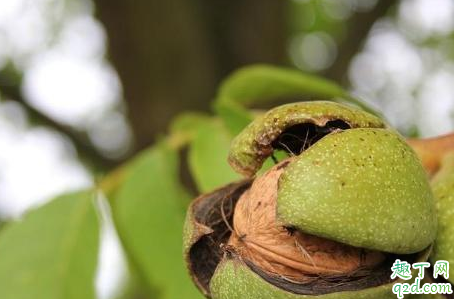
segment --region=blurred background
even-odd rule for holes
[[[446,133],[454,128],[454,0],[292,0],[286,1],[264,0],[237,1],[167,0],[163,1],[89,0],[1,0],[0,5],[0,222],[20,218],[27,209],[39,205],[56,194],[93,185],[107,172],[113,169],[164,134],[172,117],[185,110],[208,111],[218,83],[235,68],[254,63],[266,63],[293,67],[304,72],[315,73],[338,82],[382,112],[404,135],[428,137]],[[121,286],[127,271],[120,247],[107,213],[103,234],[96,285],[99,299],[114,298]]]

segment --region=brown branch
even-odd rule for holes
[[[30,105],[24,98],[20,90],[21,78],[16,74],[12,74],[8,71],[0,72],[0,93],[7,99],[20,103],[21,105],[26,111],[30,119],[33,123],[45,126],[53,129],[69,138],[73,143],[81,160],[90,167],[97,171],[103,172],[112,168],[120,162],[102,156],[93,146],[84,132],[77,131],[69,126],[61,124]]]
[[[352,59],[361,49],[365,40],[369,33],[374,23],[379,19],[385,15],[396,2],[392,0],[383,0],[377,2],[376,6],[370,11],[363,13],[357,13],[351,17],[351,18],[348,22],[348,29],[346,37],[338,45],[339,52],[336,60],[330,68],[323,72],[323,75],[337,82],[345,83],[348,68]]]

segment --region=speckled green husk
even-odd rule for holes
[[[450,263],[449,274],[449,281],[454,284],[454,153],[443,161],[443,167],[433,182],[433,189],[437,200],[438,220],[438,231],[436,241],[435,241],[433,254],[431,258],[432,264],[439,260],[446,260]]]
[[[338,292],[315,296],[316,295],[304,295],[292,293],[279,288],[267,282],[251,270],[241,260],[233,259],[224,259],[218,266],[210,284],[211,294],[213,299],[256,299],[260,298],[265,299],[315,299],[313,298],[327,299],[395,299],[396,295],[392,293],[392,287],[394,282],[375,287],[352,291]],[[430,247],[420,254],[418,261],[426,261],[430,252]],[[416,270],[412,270],[413,277],[416,277]],[[399,280],[395,282],[405,282]]]
[[[290,164],[280,178],[278,194],[278,216],[283,222],[296,227],[305,232],[359,247],[394,253],[404,254],[417,252],[429,246],[435,238],[437,226],[434,199],[425,172],[414,152],[397,134],[384,129],[352,129],[326,136],[316,143]]]
[[[291,161],[279,179],[277,210],[277,218],[289,226],[296,227],[301,231],[358,247],[399,254],[422,252],[418,261],[426,261],[436,234],[437,224],[433,195],[424,170],[414,152],[397,133],[388,128],[381,119],[357,109],[329,102],[307,102],[284,105],[273,109],[253,122],[233,140],[229,155],[229,162],[236,171],[251,177],[260,169],[265,159],[273,153],[272,142],[287,129],[297,124],[310,123],[322,127],[330,121],[343,120],[351,129],[335,131],[323,137]],[[192,278],[206,296],[215,299],[302,299],[307,298],[340,299],[358,298],[363,299],[376,299],[397,298],[391,291],[392,283],[353,291],[335,292],[318,296],[296,294],[276,286],[262,278],[239,258],[225,255],[217,266],[208,286],[201,286],[197,276]],[[185,230],[185,255],[189,256],[189,251],[201,236],[212,233],[210,227],[196,223],[194,217],[196,207],[193,202],[189,210]]]
[[[256,299],[260,298],[267,299],[303,299],[312,298],[335,299],[378,299],[395,299],[396,297],[392,292],[391,286],[389,284],[371,288],[364,289],[359,291],[339,292],[317,296],[311,295],[302,295],[289,292],[279,288],[267,282],[248,268],[245,264],[238,260],[224,260],[219,264],[215,273],[211,281],[210,288],[212,293],[213,299]]]
[[[404,298],[409,299],[446,299],[446,297],[444,295],[440,294],[407,294],[409,295],[405,295]],[[434,283],[436,282],[432,279],[432,275],[426,271],[424,279],[422,280],[420,284],[421,286],[425,284],[426,283]]]
[[[445,299],[447,298],[443,295],[439,294],[415,294],[413,295],[405,295],[404,299],[405,298],[414,299]]]
[[[296,124],[307,123],[312,123],[323,127],[328,121],[340,119],[346,122],[353,128],[382,128],[386,126],[380,119],[370,114],[356,108],[331,102],[318,101],[316,102],[308,102],[294,103],[280,106],[272,109],[262,116],[251,123],[232,141],[229,154],[229,161],[232,167],[238,172],[248,176],[254,175],[260,168],[267,157],[271,154],[272,150],[270,143],[275,139],[287,128]]]

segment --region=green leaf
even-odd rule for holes
[[[241,178],[230,166],[227,161],[228,154],[232,137],[222,123],[218,120],[214,120],[200,127],[195,136],[190,146],[189,155],[189,164],[192,174],[200,192],[207,192]]]
[[[194,112],[186,112],[179,115],[172,120],[170,127],[170,132],[169,142],[176,148],[180,147],[186,144],[191,141],[196,133],[198,128],[206,123],[210,120],[210,116],[204,113]]]
[[[173,134],[181,133],[189,135],[193,135],[197,129],[199,127],[205,123],[210,120],[210,116],[204,113],[196,112],[186,112],[179,115],[172,120],[170,127],[170,133]]]
[[[99,234],[97,216],[93,205],[94,192],[81,192],[62,196],[39,208],[29,213],[20,221],[8,223],[0,233],[0,295],[2,299],[86,299],[95,298],[94,291],[94,277],[97,263]]]
[[[119,234],[130,259],[135,266],[141,273],[151,290],[155,290],[156,298],[165,299],[185,298],[189,299],[202,297],[190,279],[183,261],[182,250],[182,229],[184,221],[185,208],[190,198],[178,181],[178,153],[162,141],[151,149],[140,155],[129,168],[123,184],[117,192],[113,202],[113,213]]]
[[[215,104],[216,111],[223,117],[232,133],[236,135],[243,128],[253,119],[253,115],[244,108],[256,104],[263,104],[278,100],[330,100],[338,102],[344,102],[356,105],[367,111],[378,114],[360,100],[354,98],[340,86],[328,80],[316,76],[305,74],[299,71],[291,69],[264,65],[256,65],[239,69],[224,81],[219,90]]]

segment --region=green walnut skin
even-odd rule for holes
[[[287,225],[305,232],[354,246],[397,254],[420,253],[418,261],[426,261],[437,231],[437,223],[434,198],[425,172],[417,156],[399,135],[378,118],[355,108],[328,102],[307,102],[284,105],[273,109],[250,124],[233,140],[229,155],[229,161],[235,170],[250,177],[258,171],[266,158],[273,154],[272,142],[289,127],[299,124],[310,123],[323,127],[328,121],[341,120],[349,125],[350,129],[335,131],[323,137],[292,160],[279,179],[277,206],[277,218]],[[261,277],[240,259],[223,256],[210,282],[210,293],[204,293],[215,299],[251,299],[256,298],[295,299],[314,297],[314,295],[303,295],[294,293],[275,286]],[[380,286],[345,292],[336,292],[316,296],[325,299],[367,298],[374,299],[396,297],[391,291],[392,283]],[[199,236],[210,232],[210,228],[186,223],[186,253]]]
[[[410,296],[407,298],[413,299],[445,299],[447,298],[443,295],[439,294],[421,294],[419,295],[406,295],[405,298],[408,296]]]
[[[340,119],[344,121],[353,128],[384,128],[385,124],[378,118],[370,114],[355,108],[331,102],[318,101],[316,102],[305,102],[288,104],[277,107],[271,110],[251,123],[232,141],[228,159],[232,167],[238,172],[247,176],[252,176],[259,170],[265,160],[272,152],[271,142],[277,138],[285,129],[293,125],[305,123],[311,123],[321,126],[325,125],[328,121]]]
[[[224,259],[218,266],[211,281],[210,286],[211,294],[213,299],[256,299],[260,298],[267,299],[312,299],[316,298],[325,299],[395,299],[396,295],[392,291],[392,287],[394,282],[375,287],[360,290],[330,293],[321,295],[304,295],[292,293],[279,288],[265,281],[240,260],[228,259]],[[426,261],[429,255],[430,248],[421,254],[418,261]],[[412,271],[413,276],[417,275],[416,271]],[[397,282],[410,282],[408,281],[398,280]]]
[[[403,254],[418,252],[430,245],[435,238],[437,226],[433,196],[425,171],[412,149],[395,133],[385,129],[366,129],[352,129],[328,135],[320,140],[299,156],[287,168],[280,178],[278,194],[278,217],[284,222],[292,225],[305,232],[354,246],[387,252]]]
[[[236,260],[225,260],[220,263],[211,281],[210,288],[214,299],[247,299],[251,298],[284,299],[301,299],[314,298],[314,295],[303,295],[287,292],[265,281],[259,276],[253,272],[244,264],[240,261]],[[344,299],[348,298],[369,299],[374,299],[378,298],[382,299],[389,298],[395,299],[396,297],[392,292],[391,288],[388,284],[372,288],[369,288],[358,291],[338,292],[317,296],[317,298],[321,297],[324,299]]]
[[[436,240],[434,246],[433,254],[431,258],[431,262],[434,263],[439,260],[446,260],[450,263],[449,274],[449,282],[454,284],[454,154],[451,154],[443,160],[442,168],[433,180],[432,185],[437,200],[438,220],[438,231]]]
[[[415,299],[446,299],[445,295],[441,294],[407,294],[409,295],[405,295],[404,298]],[[425,284],[426,283],[438,283],[432,279],[432,274],[427,271],[426,271],[424,279],[422,280],[420,284],[421,286]]]

